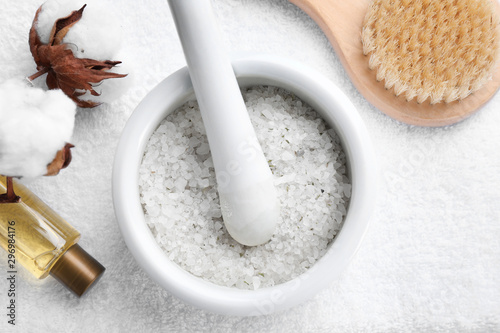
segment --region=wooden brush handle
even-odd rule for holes
[[[354,1],[338,0],[289,0],[309,15],[320,27],[328,38],[351,80],[358,90],[370,103],[389,116],[405,123],[420,126],[443,126],[452,124],[462,120],[469,116],[486,103],[496,92],[500,84],[500,67],[496,70],[491,80],[478,91],[461,101],[432,105],[428,102],[419,104],[415,101],[407,102],[405,98],[395,96],[392,90],[386,90],[383,82],[376,82],[376,72],[368,69],[368,57],[364,56],[362,51],[361,34],[364,18],[371,0],[358,0]],[[499,2],[495,0],[496,10],[500,12]]]

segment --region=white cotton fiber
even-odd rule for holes
[[[46,167],[54,158],[58,150],[62,149],[72,136],[76,109],[76,104],[59,90],[46,91],[28,86],[26,81],[19,79],[12,79],[0,84],[0,174],[7,176],[19,176],[32,178],[44,175],[47,171]]]
[[[89,58],[97,60],[113,60],[120,49],[122,40],[122,29],[117,19],[110,10],[97,0],[48,0],[42,6],[42,10],[39,15],[37,29],[36,29],[41,40],[45,44],[49,42],[50,34],[53,26],[56,20],[70,15],[72,11],[79,10],[83,5],[87,4],[82,17],[69,31],[63,40],[63,43],[71,44],[71,48],[76,58]]]

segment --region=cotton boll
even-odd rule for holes
[[[39,88],[30,87],[21,79],[12,79],[0,84],[0,174],[7,176],[19,176],[32,178],[44,175],[47,171],[47,166],[54,158],[58,150],[62,149],[70,139],[73,131],[76,106],[62,91],[58,90],[45,91]]]
[[[42,5],[42,9],[39,15],[36,30],[43,44],[48,44],[52,28],[56,20],[70,15],[72,11],[79,10],[83,5],[87,4],[82,17],[68,32],[62,42],[68,44],[76,58],[90,58],[96,60],[113,60],[121,46],[122,36],[122,30],[119,22],[116,17],[112,15],[112,11],[108,9],[101,3],[95,0],[49,0]]]
[[[103,5],[93,0],[88,1],[78,0],[50,0],[42,5],[41,10],[37,16],[36,31],[43,43],[48,43],[54,23],[59,19],[67,17],[73,12],[80,9],[86,5],[82,15],[67,31],[62,43],[71,50],[76,58],[85,58],[100,61],[123,61],[123,55],[117,55],[121,45],[122,33],[120,25],[117,19],[113,18],[111,10],[107,10]],[[65,90],[81,107],[92,107],[101,103],[109,103],[121,96],[131,84],[130,77],[122,78],[108,78],[98,82],[89,82],[100,96],[94,96],[88,91],[76,89],[79,85],[65,87],[71,91]],[[102,72],[121,74],[130,73],[129,69],[119,64],[111,69],[101,69]],[[75,98],[71,93],[73,88],[83,96]],[[56,76],[65,72],[59,73],[53,68],[56,72]],[[72,82],[61,79],[61,82]],[[80,103],[80,101],[90,102],[92,103]],[[84,79],[86,84],[88,80]]]

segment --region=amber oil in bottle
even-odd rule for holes
[[[58,280],[80,297],[101,275],[105,268],[81,248],[77,243],[80,238],[80,233],[23,185],[14,180],[13,185],[15,194],[21,198],[19,202],[5,203],[0,203],[0,244],[7,252],[9,248],[9,239],[15,238],[15,261],[19,263],[36,277],[42,279],[51,274]],[[0,176],[0,193],[5,193],[7,186],[5,178]]]

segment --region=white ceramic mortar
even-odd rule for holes
[[[126,244],[141,267],[158,283],[169,292],[187,303],[206,310],[222,314],[246,316],[268,314],[295,306],[307,300],[329,285],[339,276],[356,252],[366,231],[376,198],[377,176],[375,158],[370,140],[361,118],[348,98],[330,81],[311,69],[290,60],[267,56],[249,56],[232,61],[233,67],[241,87],[272,85],[288,90],[313,107],[328,124],[335,129],[340,138],[347,157],[348,173],[352,183],[352,193],[344,223],[340,231],[330,245],[326,254],[321,258],[305,273],[286,283],[253,291],[220,286],[194,276],[170,260],[157,243],[145,221],[143,209],[140,203],[138,180],[139,169],[147,142],[152,134],[166,116],[195,96],[187,68],[183,68],[169,76],[150,92],[138,106],[127,123],[118,146],[113,169],[113,198],[116,217]]]

